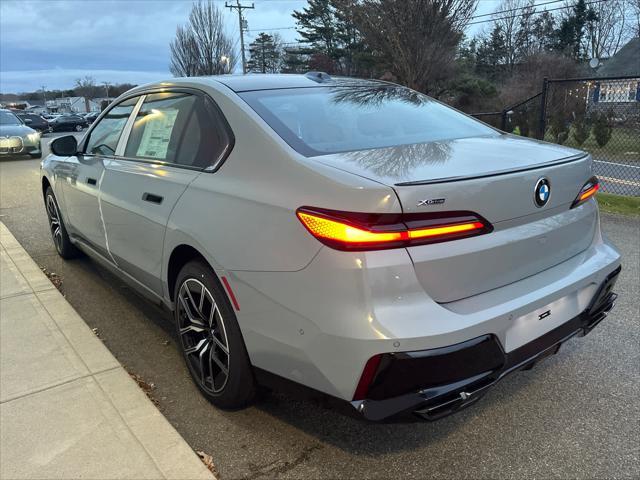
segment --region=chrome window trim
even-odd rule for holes
[[[115,154],[111,155],[100,155],[86,152],[87,143],[93,131],[97,126],[110,111],[128,100],[137,96],[145,96],[142,94],[135,94],[123,98],[118,102],[114,101],[105,108],[87,130],[84,134],[82,138],[78,143],[78,155],[89,157],[95,157],[97,156],[107,158],[112,158]],[[131,117],[131,113],[127,122],[121,133],[116,147],[116,152],[117,152],[128,123]],[[138,101],[131,112],[133,113],[139,102]]]
[[[116,157],[122,157],[126,147],[133,125],[138,114],[144,101],[147,96],[146,94],[143,94],[138,97],[138,100],[131,113],[120,136],[115,152],[113,156]]]
[[[138,100],[124,128],[116,148],[116,153],[109,158],[151,165],[159,165],[209,173],[215,173],[229,157],[235,145],[235,135],[222,110],[217,103],[206,91],[191,87],[172,86],[174,87],[153,87],[124,94],[118,103],[114,102],[102,112],[100,117],[92,124],[82,140],[81,147],[82,151],[86,146],[86,140],[97,123],[110,110],[123,102],[135,97],[143,98]],[[196,167],[158,160],[127,157],[123,155],[136,117],[146,96],[157,93],[187,93],[208,99],[215,112],[221,121],[222,126],[226,131],[229,141],[217,159],[206,167]],[[121,144],[126,134],[126,141]],[[93,156],[93,154],[86,154],[82,155]]]
[[[137,163],[150,166],[153,165],[158,165],[167,168],[176,168],[188,170],[192,171],[203,172],[204,168],[196,167],[158,160],[146,159],[140,158],[136,158],[121,156],[114,156],[110,159],[117,161],[125,161],[130,162]]]

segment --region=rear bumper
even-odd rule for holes
[[[498,338],[490,333],[455,345],[422,351],[383,354],[375,374],[369,386],[366,400],[350,402],[368,420],[380,420],[403,412],[412,412],[428,420],[436,420],[475,403],[488,389],[510,373],[518,370],[531,368],[538,361],[557,352],[562,344],[576,335],[586,335],[605,318],[614,305],[617,296],[612,290],[622,267],[618,267],[608,275],[596,292],[589,306],[584,312],[545,334],[505,354]]]
[[[242,306],[237,316],[252,364],[260,369],[345,401],[362,400],[381,401],[420,391],[429,386],[409,383],[409,389],[395,391],[374,398],[362,393],[361,385],[368,385],[375,362],[372,357],[447,348],[488,335],[500,344],[500,355],[511,353],[558,328],[587,311],[599,287],[620,264],[620,253],[602,236],[597,225],[590,246],[582,252],[552,267],[504,286],[452,302],[437,303],[418,280],[413,262],[406,248],[367,252],[343,252],[324,247],[305,268],[295,272],[269,272],[225,271]],[[597,217],[597,208],[594,200],[579,207]],[[416,397],[406,408],[424,403],[425,397]],[[519,259],[510,257],[503,260],[517,269]],[[504,363],[489,366],[499,374],[506,368]],[[480,236],[451,243],[477,242]],[[446,379],[436,385],[447,385]]]

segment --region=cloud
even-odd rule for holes
[[[157,75],[168,76],[169,44],[174,37],[177,25],[186,23],[192,1],[133,0],[95,0],[89,1],[71,0],[49,1],[31,0],[13,1],[1,0],[0,5],[0,92],[27,91],[45,85],[49,88],[72,88],[75,78],[89,74],[99,80],[123,82],[133,78],[144,78],[133,83],[139,83]],[[301,8],[307,3],[303,1],[258,1],[254,10],[245,11],[251,29],[258,28],[293,26],[292,10]],[[238,37],[237,13],[224,9],[224,2],[217,1],[216,5],[223,10],[228,33],[234,38]],[[288,40],[295,38],[295,30],[282,30],[281,34]],[[249,32],[248,43],[259,32]]]
[[[188,0],[178,1],[155,0],[0,0],[0,93],[31,91],[45,84],[49,88],[71,88],[76,78],[90,74],[98,81],[125,82],[140,83],[168,76],[169,54],[169,43],[173,39],[177,25],[187,22],[192,2]],[[255,8],[244,12],[250,28],[246,40],[247,45],[262,31],[279,33],[286,42],[294,42],[298,36],[295,28],[279,29],[283,27],[296,27],[291,11],[303,9],[308,2],[302,0],[254,0]],[[238,39],[238,13],[224,9],[224,0],[215,0],[215,4],[223,10],[228,33]],[[497,4],[497,0],[481,0],[477,14],[492,11]]]

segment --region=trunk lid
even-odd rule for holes
[[[407,249],[413,260],[418,278],[427,293],[437,302],[446,303],[481,293],[528,277],[560,263],[586,249],[592,241],[596,226],[596,210],[592,202],[587,206],[570,210],[570,206],[582,186],[592,175],[591,158],[582,152],[559,146],[508,135],[497,135],[345,153],[316,157],[317,161],[391,186],[395,191],[405,212],[471,211],[488,220],[495,230],[486,235],[436,244],[411,247]],[[549,181],[550,193],[547,203],[541,207],[536,204],[533,194],[537,183],[543,177]]]

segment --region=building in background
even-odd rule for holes
[[[83,97],[63,97],[50,100],[47,100],[46,105],[47,110],[52,113],[86,113],[94,111],[100,111],[100,102],[95,100],[88,100]]]
[[[615,112],[616,118],[627,118],[640,119],[640,38],[636,37],[629,42],[610,58],[598,69],[597,74],[602,80],[588,82],[588,112]]]

